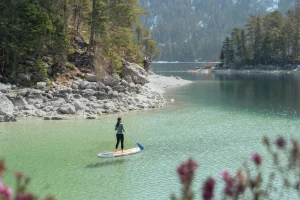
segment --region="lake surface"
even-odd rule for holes
[[[199,64],[156,64],[151,67],[156,73],[171,76],[177,76],[194,81],[192,84],[168,90],[164,97],[168,99],[176,99],[174,103],[158,110],[130,112],[121,114],[124,119],[124,126],[145,148],[144,152],[134,155],[120,158],[104,159],[97,158],[98,153],[114,150],[115,141],[115,133],[113,129],[118,115],[103,116],[100,120],[43,121],[39,119],[28,120],[22,120],[16,123],[0,123],[0,157],[5,158],[7,165],[10,170],[4,177],[5,183],[14,184],[13,170],[21,170],[32,178],[30,189],[41,195],[52,194],[57,200],[108,199],[121,199],[126,200],[145,199],[149,200],[168,199],[171,193],[179,194],[180,186],[176,172],[177,166],[191,157],[199,163],[194,187],[197,192],[201,185],[201,181],[209,176],[213,176],[217,178],[218,193],[221,189],[220,170],[227,169],[233,172],[240,168],[245,160],[249,161],[250,154],[257,151],[264,155],[264,165],[268,166],[269,161],[264,147],[261,142],[264,135],[274,138],[281,136],[299,138],[300,120],[300,76],[291,74],[279,75],[199,75],[185,72],[199,66]],[[135,147],[135,143],[125,135],[125,147],[130,148]],[[293,194],[289,194],[285,199],[294,199]]]

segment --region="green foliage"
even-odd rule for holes
[[[276,10],[276,11],[271,12],[262,17],[259,14],[258,16],[250,15],[244,29],[234,28],[230,37],[225,39],[221,54],[222,62],[225,64],[229,64],[233,63],[237,65],[276,64],[286,64],[298,62],[299,58],[299,50],[300,45],[299,38],[299,33],[297,30],[297,13],[291,10],[287,12],[286,17]],[[299,16],[300,18],[300,11]]]
[[[58,55],[64,58],[62,62],[65,62],[66,53],[69,44],[62,18],[58,15],[54,15],[47,9],[49,5],[44,2],[41,3],[34,0],[23,0],[25,1],[8,2],[7,7],[4,7],[5,16],[1,18],[0,25],[0,32],[2,36],[0,51],[2,53],[0,56],[0,60],[3,64],[2,67],[1,74],[14,78],[20,73],[26,73],[30,71],[37,73],[38,79],[42,79],[39,77],[46,77],[48,72],[43,69],[45,68],[41,62],[42,57],[54,52]],[[34,70],[22,67],[26,60],[29,60],[33,62],[36,69]]]
[[[100,58],[107,62],[109,66],[110,73],[120,72],[123,60],[134,62],[141,63],[142,59],[142,46],[146,44],[148,51],[144,54],[150,58],[155,53],[155,42],[149,39],[148,41],[143,39],[143,29],[139,20],[139,16],[147,12],[139,7],[136,0],[119,0],[115,1],[99,0],[18,0],[13,1],[5,0],[0,3],[0,33],[1,37],[0,56],[0,75],[13,78],[15,81],[20,74],[29,74],[38,77],[32,81],[41,80],[49,76],[54,76],[57,72],[61,71],[65,68],[73,68],[72,64],[67,62],[68,55],[75,52],[74,47],[80,52],[91,56],[91,58]],[[89,45],[87,49],[85,44],[71,44],[70,39],[83,35],[83,39],[89,39]],[[43,62],[44,58],[46,58],[46,63]]]

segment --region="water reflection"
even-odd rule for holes
[[[219,81],[219,85],[221,94],[220,96],[222,101],[227,102],[234,105],[248,109],[263,110],[267,110],[274,113],[282,115],[299,116],[300,108],[300,76],[292,74],[256,74],[252,75],[248,74],[243,75],[241,74],[233,74],[229,75],[223,74],[219,74],[211,77]]]
[[[242,109],[246,111],[252,111],[269,114],[291,117],[300,117],[300,73],[282,74],[261,73],[253,74],[221,74],[217,73],[213,74],[199,74],[186,72],[189,69],[193,69],[202,64],[157,64],[152,68],[157,74],[161,74],[169,76],[179,76],[186,79],[195,81],[195,84],[189,87],[181,93],[188,97],[184,100],[197,104],[204,104],[214,106],[221,106],[233,109]]]

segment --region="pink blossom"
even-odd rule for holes
[[[210,177],[210,178],[207,179],[204,183],[202,189],[202,196],[204,200],[212,200],[214,196],[214,195],[215,180],[214,179]]]
[[[1,176],[0,177],[0,191],[3,187],[4,189],[4,187]]]
[[[251,157],[253,161],[256,165],[261,165],[262,159],[261,155],[257,153],[253,153]]]
[[[7,187],[4,187],[0,188],[0,197],[4,197],[5,200],[12,200],[13,196],[13,193],[11,188]]]
[[[179,176],[180,180],[182,184],[190,184],[192,182],[196,168],[198,167],[198,164],[195,162],[191,160],[186,161],[188,162],[183,163],[177,168],[177,172]]]
[[[230,177],[229,172],[226,170],[225,169],[222,173],[223,180],[225,181],[225,185],[224,192],[226,195],[231,196],[242,193],[244,192],[247,186],[247,179],[244,174],[243,174],[241,170],[238,170],[235,177]]]
[[[230,175],[228,170],[223,170],[221,173],[221,175],[224,181],[226,182],[230,180]]]
[[[279,137],[276,141],[276,143],[277,147],[281,149],[285,147],[286,146],[286,142],[284,138],[283,137]]]

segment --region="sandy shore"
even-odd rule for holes
[[[170,77],[158,75],[152,75],[148,76],[149,83],[147,83],[146,86],[148,86],[151,90],[159,93],[162,94],[167,90],[165,89],[172,87],[181,86],[192,83],[192,81],[182,79],[179,77]]]

